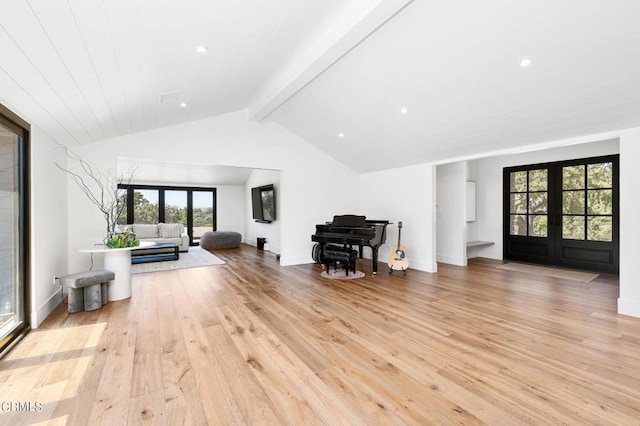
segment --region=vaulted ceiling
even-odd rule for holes
[[[2,3],[0,11],[0,102],[67,144],[81,144],[245,109],[252,120],[274,120],[357,171],[365,172],[631,127],[640,126],[640,2],[636,0],[441,1],[435,0],[185,0],[178,2],[150,0],[13,0]],[[526,68],[519,64],[525,57],[532,61]]]

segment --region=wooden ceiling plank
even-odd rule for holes
[[[88,53],[83,44],[71,11],[66,3],[61,6],[58,2],[42,1],[32,1],[31,5],[40,23],[62,64],[69,76],[73,85],[73,90],[79,94],[73,107],[82,117],[82,121],[95,140],[101,140],[119,135],[112,113],[95,71]]]

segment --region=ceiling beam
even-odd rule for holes
[[[322,34],[317,34],[315,39],[306,45],[304,49],[293,54],[265,85],[249,105],[249,119],[257,121],[262,120],[329,68],[413,1],[414,0],[379,0],[368,9],[363,8],[361,4],[353,4],[352,9],[340,14],[340,18],[332,21]]]

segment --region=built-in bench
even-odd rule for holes
[[[478,241],[468,241],[466,244],[467,249],[472,248],[477,248],[486,246],[490,246],[496,244],[493,242],[476,240]]]
[[[59,278],[60,284],[67,287],[68,291],[68,313],[75,313],[85,311],[92,311],[101,308],[108,300],[108,283],[116,278],[113,272],[105,270],[95,270],[67,275]]]

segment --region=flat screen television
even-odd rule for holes
[[[273,184],[252,188],[252,206],[253,218],[256,222],[265,223],[270,223],[276,219],[275,191]]]

